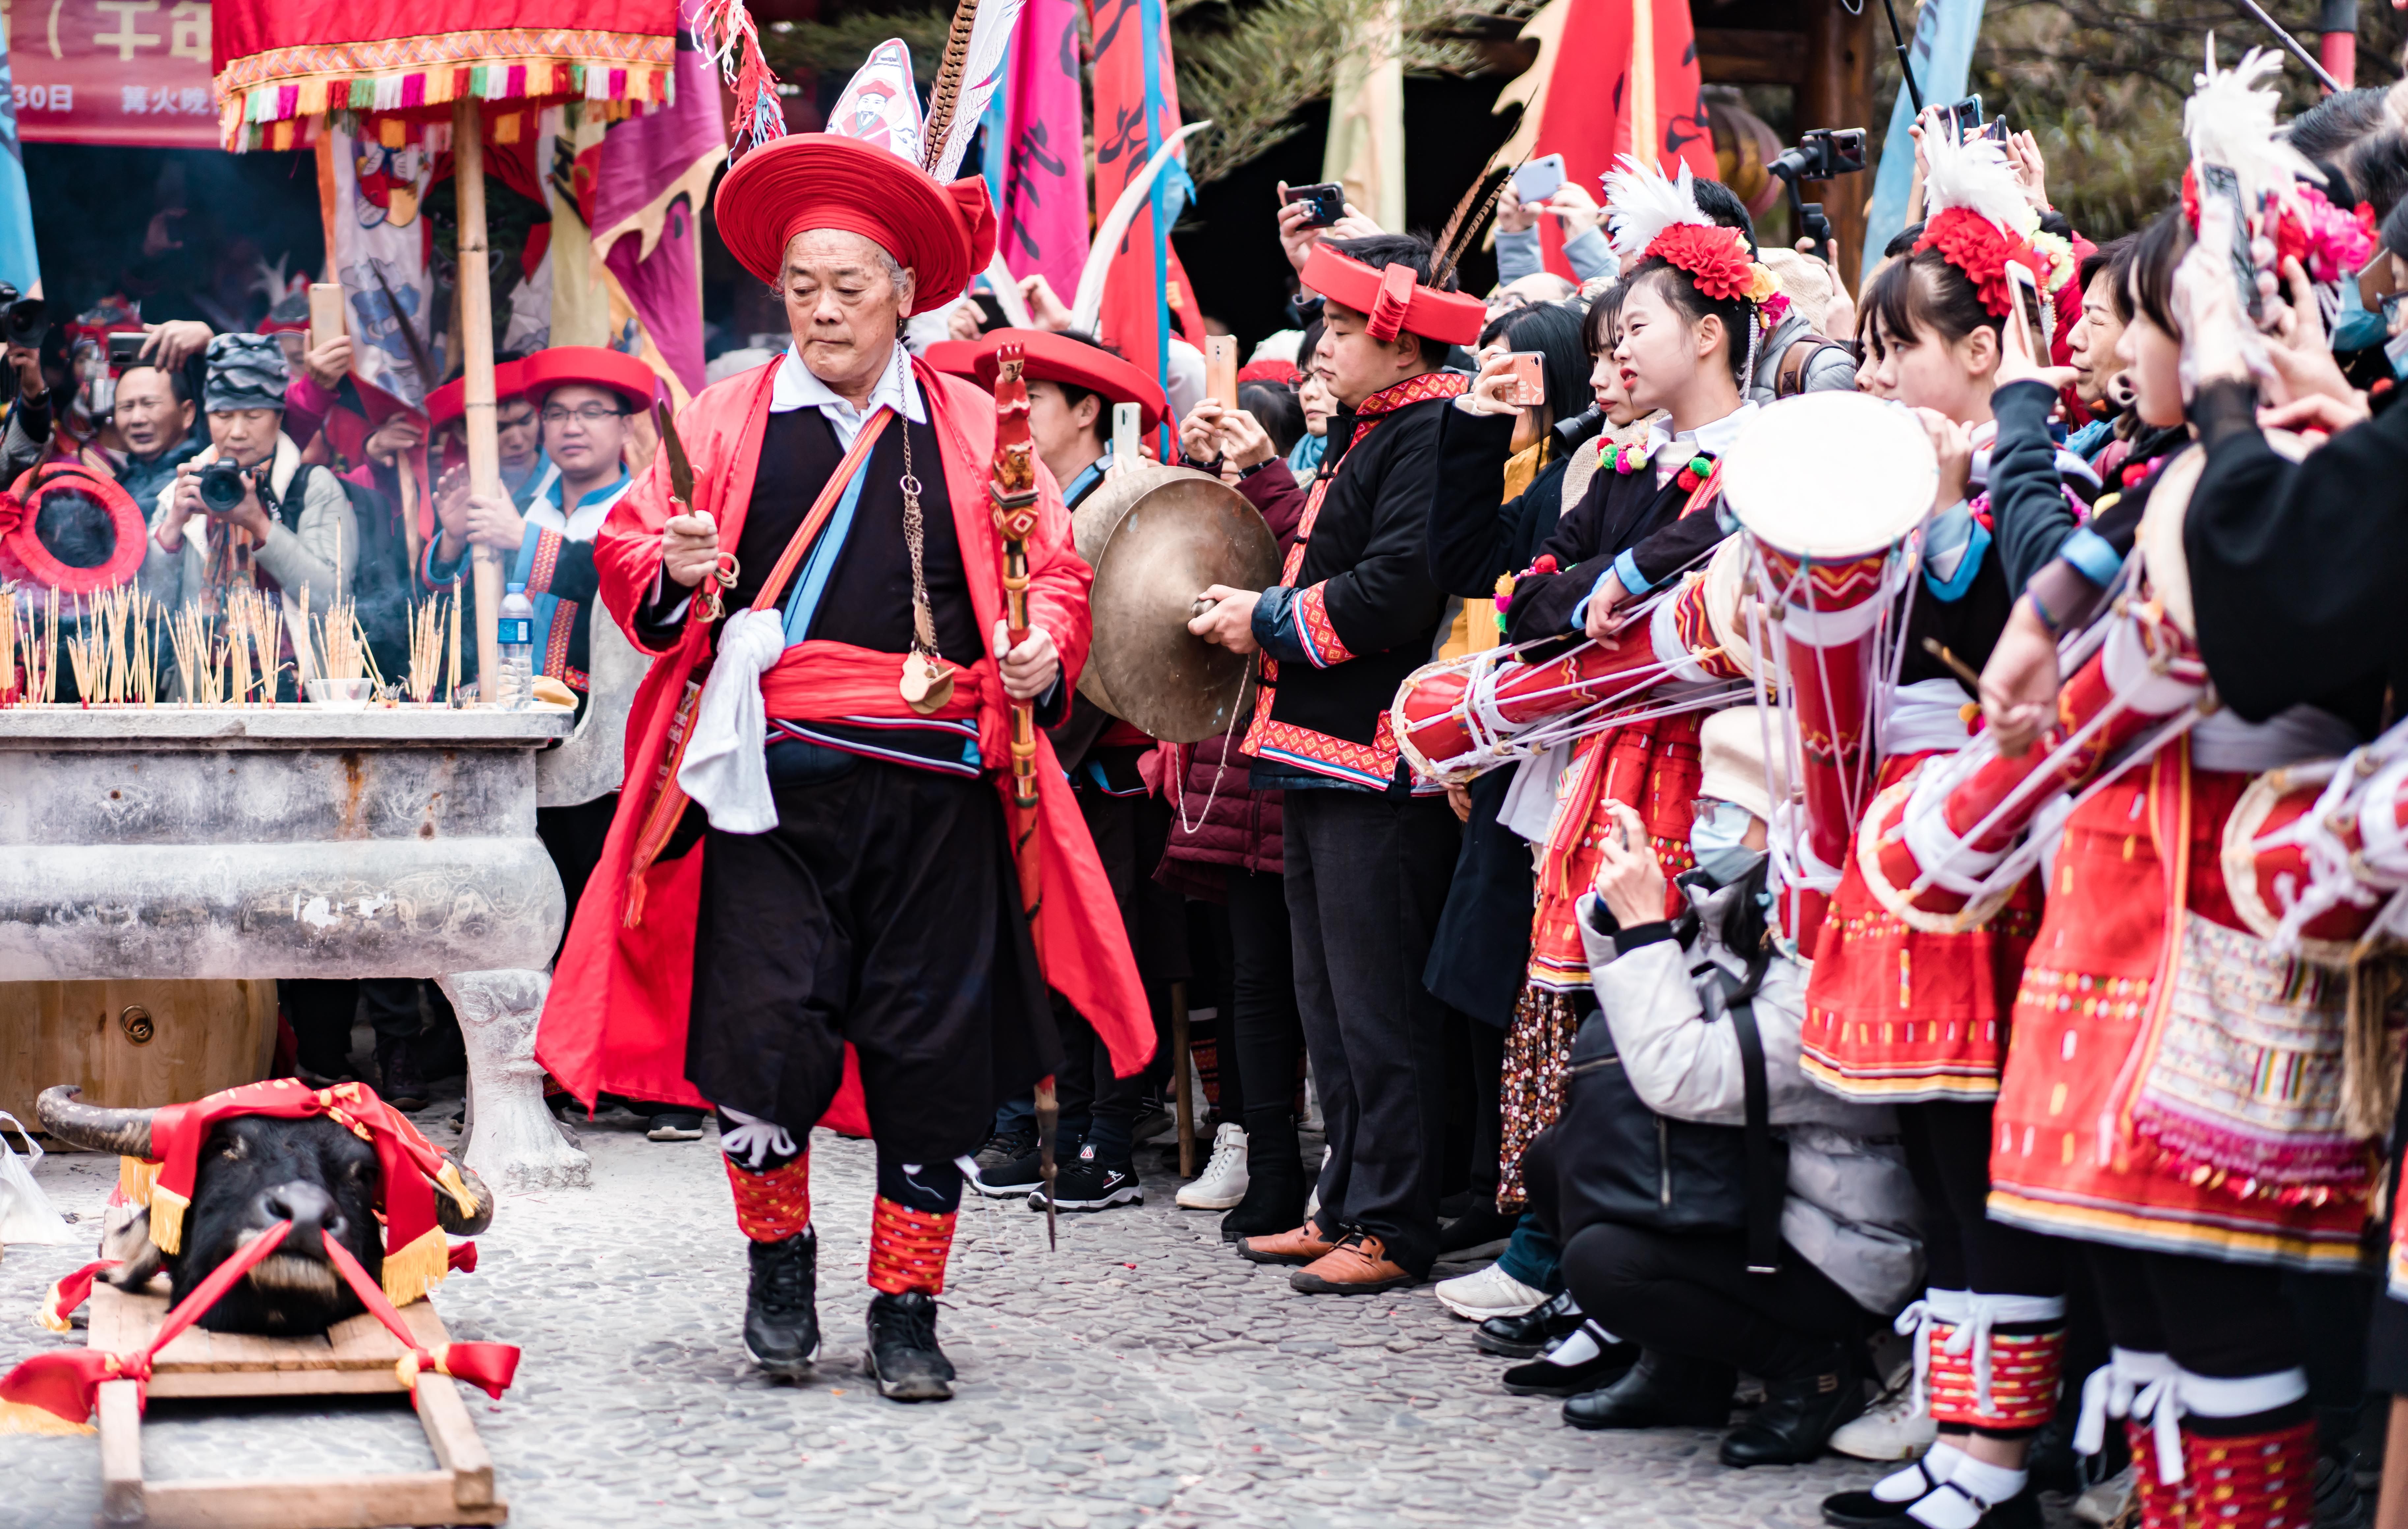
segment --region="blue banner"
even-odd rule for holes
[[[14,93],[4,35],[0,35],[0,149],[6,149],[0,155],[0,279],[15,286],[23,294],[39,291],[40,272],[13,97]]]
[[[1927,107],[1950,105],[1965,96],[1985,0],[1927,0],[1921,6],[1909,49],[1913,71]],[[1859,280],[1870,276],[1886,244],[1906,226],[1906,207],[1914,168],[1914,143],[1909,133],[1915,113],[1902,81],[1885,138],[1867,227]]]

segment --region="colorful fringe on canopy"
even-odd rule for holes
[[[674,101],[675,36],[603,31],[500,29],[432,35],[388,40],[278,48],[229,60],[215,77],[222,140],[228,151],[293,148],[309,139],[313,121],[330,112],[386,113],[445,106],[458,100],[549,102],[574,99],[605,107],[612,117],[668,105]]]

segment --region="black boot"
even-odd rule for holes
[[[938,1345],[936,1335],[936,1303],[931,1296],[919,1291],[898,1294],[881,1293],[872,1299],[867,1311],[868,1350],[865,1357],[865,1372],[875,1380],[882,1396],[897,1401],[951,1400],[955,1369]]]
[[[1672,1426],[1718,1427],[1727,1424],[1736,1376],[1730,1367],[1653,1350],[1644,1350],[1627,1375],[1605,1389],[1571,1398],[1563,1405],[1565,1422],[1581,1429],[1638,1429]]]
[[[1243,1200],[1225,1215],[1219,1226],[1223,1241],[1233,1243],[1246,1236],[1268,1236],[1291,1230],[1301,1224],[1310,1188],[1300,1156],[1295,1124],[1288,1107],[1283,1105],[1245,1111],[1249,1184]]]
[[[1541,1358],[1507,1369],[1501,1378],[1502,1389],[1511,1394],[1572,1397],[1610,1386],[1627,1375],[1641,1353],[1636,1344],[1614,1339],[1594,1322],[1586,1322],[1576,1332],[1554,1345]]]
[[[380,1079],[379,1093],[385,1103],[405,1112],[423,1109],[430,1101],[430,1093],[416,1063],[414,1038],[379,1035],[375,1041],[375,1055]]]
[[[1552,1297],[1528,1312],[1514,1316],[1491,1317],[1481,1322],[1474,1334],[1474,1346],[1484,1352],[1506,1358],[1531,1359],[1544,1352],[1552,1342],[1567,1337],[1582,1326],[1584,1315],[1568,1290]]]
[[[773,1242],[749,1241],[750,1278],[743,1339],[749,1354],[765,1372],[776,1379],[797,1379],[809,1376],[820,1351],[820,1335],[815,1308],[815,1233],[808,1227],[796,1236]]]
[[[1820,1457],[1832,1432],[1862,1413],[1867,1400],[1858,1345],[1836,1343],[1805,1373],[1767,1383],[1767,1399],[1747,1421],[1726,1436],[1718,1453],[1723,1465],[1736,1468],[1765,1465],[1802,1465]]]

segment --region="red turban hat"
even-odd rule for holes
[[[656,373],[640,358],[603,347],[560,346],[535,352],[520,363],[519,386],[539,405],[552,389],[567,384],[587,384],[617,393],[634,410],[650,410],[657,388]]]
[[[1112,404],[1132,403],[1140,407],[1142,431],[1153,432],[1168,411],[1164,390],[1136,366],[1098,346],[1059,333],[999,327],[980,337],[972,374],[982,386],[992,391],[999,370],[998,347],[1016,342],[1023,350],[1025,378],[1071,385],[1103,396]]]
[[[436,388],[426,395],[424,406],[430,431],[438,429],[452,421],[464,418],[466,379],[463,376]],[[523,361],[497,363],[494,367],[494,390],[497,402],[521,395],[525,390],[523,375]]]
[[[841,229],[874,240],[916,276],[911,312],[924,311],[953,300],[994,256],[996,224],[983,178],[968,178],[941,186],[915,165],[882,148],[827,134],[788,135],[746,154],[723,179],[714,200],[714,220],[723,239],[743,268],[767,283],[779,281],[786,249],[796,236],[812,229]]]

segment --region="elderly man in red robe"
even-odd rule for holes
[[[602,601],[655,663],[630,717],[627,783],[598,868],[578,907],[538,1034],[539,1060],[581,1099],[599,1092],[712,1105],[752,1267],[743,1341],[758,1365],[780,1379],[807,1375],[820,1350],[807,1161],[809,1129],[822,1120],[876,1138],[866,1369],[890,1399],[945,1399],[954,1372],[936,1340],[935,1317],[967,1161],[986,1137],[996,1105],[1052,1074],[1060,1057],[1048,985],[1096,1026],[1122,1075],[1148,1059],[1153,1029],[1114,902],[1060,767],[1040,742],[1039,831],[1016,847],[1008,832],[1010,705],[1033,701],[1039,725],[1061,716],[1089,640],[1088,583],[1054,480],[1039,471],[1040,522],[1029,544],[1029,636],[1010,645],[990,481],[997,416],[991,394],[914,362],[897,340],[909,314],[950,301],[991,256],[996,226],[980,179],[943,185],[883,148],[819,133],[781,138],[745,156],[717,192],[716,222],[736,258],[782,296],[795,343],[778,362],[707,388],[677,421],[693,479],[682,487],[669,450],[614,508],[595,547]],[[1041,864],[1041,915],[1025,913],[1014,850]]]

